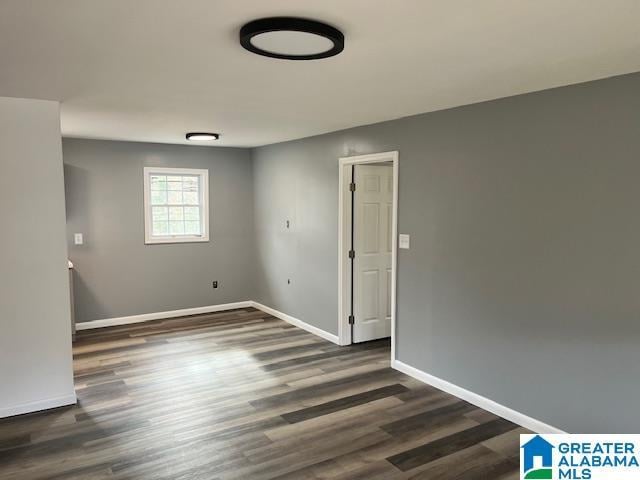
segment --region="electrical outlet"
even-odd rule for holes
[[[408,234],[399,234],[399,248],[402,249],[410,249],[410,235]]]
[[[212,287],[213,289],[217,289],[218,287],[218,281],[213,281],[212,283]]]

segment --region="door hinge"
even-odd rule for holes
[[[355,252],[354,250],[350,250],[348,254],[348,255],[350,259],[354,259],[355,257]]]
[[[348,319],[348,323],[351,325],[353,325],[355,322],[355,317],[353,315],[349,315]]]
[[[349,188],[351,192],[355,192],[356,190],[356,185],[353,181],[352,184],[351,182]]]

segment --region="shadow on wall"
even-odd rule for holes
[[[269,257],[261,247],[262,241],[256,245],[254,269],[255,271],[255,297],[253,300],[263,303],[268,306],[275,309],[282,308],[282,304],[287,300],[281,291],[286,290],[284,285],[285,279],[294,276],[282,266],[269,261]],[[271,234],[267,231],[261,231],[256,224],[256,236],[261,236],[264,242],[269,242]],[[282,289],[274,288],[278,282],[283,282]],[[290,284],[285,285],[294,292]],[[273,271],[277,272],[274,279]],[[286,313],[293,315],[292,311]]]
[[[75,206],[88,204],[90,200],[90,189],[88,179],[88,173],[86,169],[68,164],[64,164],[65,205],[67,223],[71,222],[75,223],[79,223],[85,226],[89,225],[88,217],[82,215],[82,209],[77,209]],[[89,210],[84,209],[85,213]]]
[[[75,245],[73,239],[73,232],[83,233],[86,238],[92,238],[92,226],[91,219],[87,213],[91,210],[85,207],[91,204],[91,192],[88,169],[64,163],[65,206],[67,226],[72,227],[67,229],[68,252],[69,258],[74,263],[74,305],[77,323],[89,320],[87,313],[82,307],[87,304],[92,305],[99,305],[99,299],[90,289],[88,284],[84,280],[82,276],[83,268],[82,256],[87,253],[88,245]],[[99,309],[106,309],[106,305],[101,305]],[[81,298],[86,300],[82,302],[77,300]]]
[[[102,319],[100,318],[93,318],[91,315],[92,312],[106,312],[101,318],[111,318],[108,306],[100,301],[99,297],[92,291],[88,283],[83,279],[82,268],[82,264],[80,261],[80,269],[74,263],[74,306],[76,318],[75,317],[76,324],[88,321]],[[89,312],[85,307],[90,306]],[[82,301],[78,301],[79,297]]]

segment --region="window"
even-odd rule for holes
[[[208,219],[208,169],[158,168],[146,167],[144,171],[145,243],[149,244],[160,243],[203,242],[209,240]]]

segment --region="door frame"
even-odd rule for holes
[[[378,153],[339,158],[339,187],[338,220],[338,328],[339,345],[351,345],[351,330],[348,322],[351,290],[349,257],[351,214],[351,196],[348,188],[351,168],[354,165],[388,162],[392,162],[393,178],[392,233],[392,274],[391,297],[391,360],[395,359],[396,335],[396,286],[397,282],[398,204],[398,187],[399,157],[398,150]]]

